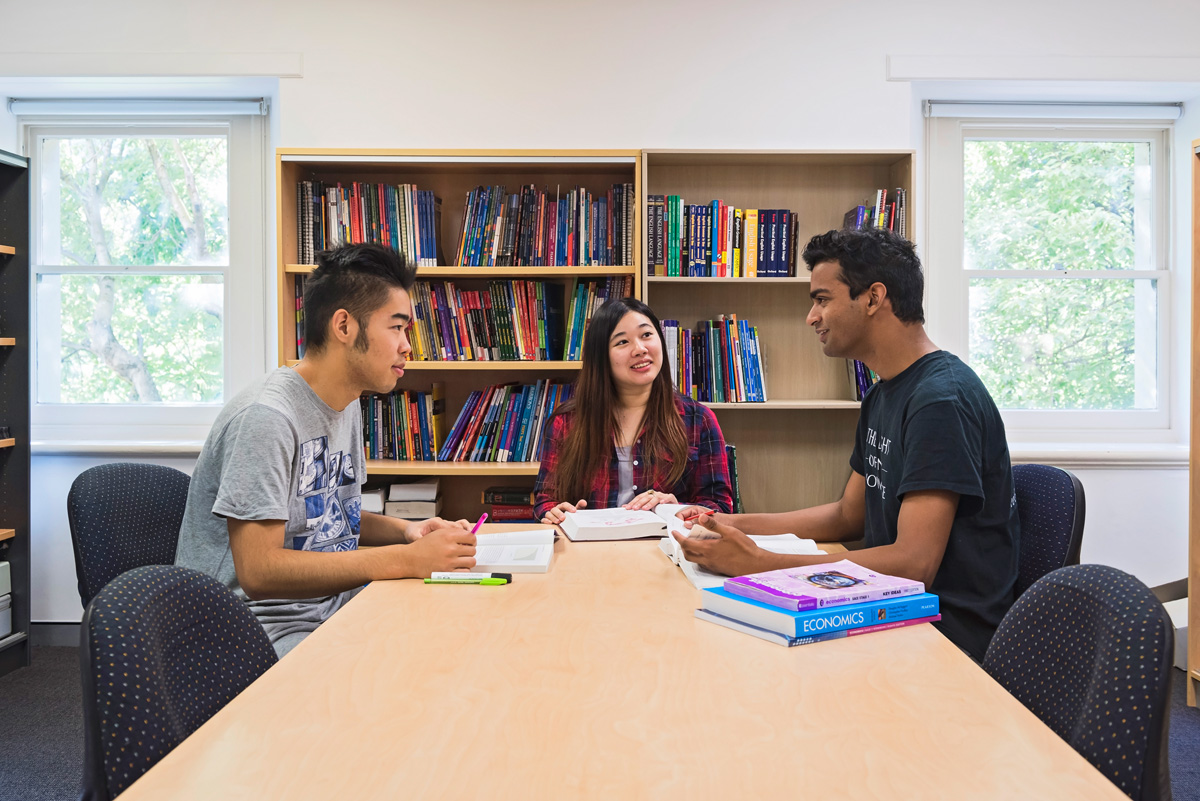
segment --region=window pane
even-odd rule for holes
[[[1150,144],[1144,142],[1026,141],[964,141],[964,268],[980,270],[1087,270],[1152,269]]]
[[[223,401],[223,314],[224,282],[223,275],[45,275],[37,276],[37,393],[39,403],[214,403]]]
[[[1001,408],[1017,409],[1120,410],[1157,408],[1157,282],[1151,279],[983,279],[970,280],[969,361]]]
[[[39,262],[45,265],[228,265],[228,144],[226,136],[203,137],[117,138],[44,138],[41,149],[41,222]]]

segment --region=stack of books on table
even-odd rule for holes
[[[876,573],[846,560],[838,562],[779,570],[726,579],[723,586],[702,590],[702,607],[694,612],[696,617],[782,645],[795,646],[940,620],[938,596],[925,592],[922,582]]]

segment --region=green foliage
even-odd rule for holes
[[[1138,170],[1148,161],[1146,144],[1112,142],[971,141],[964,144],[964,268],[978,270],[1131,270],[1140,267],[1135,262],[1135,214],[1146,214],[1136,206]],[[1155,343],[1135,342],[1135,322],[1139,314],[1156,315],[1155,303],[1135,302],[1135,281],[1126,279],[1063,279],[972,279],[970,298],[970,361],[1002,408],[1045,409],[1134,409],[1138,360],[1150,363],[1151,386]]]
[[[143,359],[164,402],[220,402],[223,398],[223,324],[221,315],[212,313],[213,308],[219,310],[224,286],[221,276],[172,276],[127,274],[115,276],[116,296],[111,324],[115,336],[131,351]],[[131,384],[100,360],[93,352],[75,346],[86,341],[96,304],[99,277],[92,275],[64,275],[61,279],[62,326],[61,403],[132,403],[140,401]]]
[[[126,139],[79,138],[48,141],[43,155],[49,167],[59,169],[58,191],[43,195],[44,212],[57,218],[59,236],[43,235],[43,264],[69,266],[195,266],[228,264],[228,157],[225,137],[192,137],[188,138]],[[64,275],[56,282],[63,334],[59,373],[61,403],[216,402],[223,400],[223,277],[219,274],[160,274],[135,272],[105,275]],[[120,371],[104,361],[102,344],[110,327],[114,339],[133,357]],[[148,373],[152,389],[148,398],[140,396],[129,374]],[[111,316],[99,301],[101,284],[111,280],[114,290]],[[40,314],[52,313],[54,307],[39,292]],[[154,154],[161,160],[156,171]]]
[[[177,139],[65,139],[57,141],[61,179],[61,245],[64,265],[150,265],[227,264],[228,193],[227,170],[227,141],[221,137]],[[185,163],[176,154],[175,143],[195,177],[197,198],[203,209],[205,245],[199,259],[193,259],[187,250],[186,223],[180,219],[155,172],[151,156],[151,142],[160,154],[172,188],[187,206],[191,206],[185,178]],[[89,211],[101,219],[108,259],[101,258],[100,247],[94,240],[88,222]]]

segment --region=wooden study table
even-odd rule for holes
[[[511,586],[427,585],[413,580],[375,582],[121,795],[121,801],[145,799],[542,799],[942,799],[1127,799],[1120,791],[929,624],[788,649],[693,618],[699,595],[653,541],[570,543],[560,538],[549,574],[518,574]]]

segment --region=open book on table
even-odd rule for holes
[[[471,572],[543,573],[548,571],[553,556],[555,531],[549,529],[484,533],[477,534],[476,555],[476,565]]]
[[[686,577],[696,588],[701,589],[723,586],[727,576],[711,572],[684,558],[681,546],[673,537],[668,536],[660,540],[660,548],[673,563],[679,566]],[[788,554],[814,555],[822,553],[817,547],[814,540],[797,538],[793,533],[781,535],[751,535],[750,538],[760,547],[773,553]]]
[[[624,540],[665,536],[672,530],[687,534],[682,520],[675,515],[681,510],[687,508],[692,504],[660,504],[652,511],[640,510],[627,510],[622,508],[600,509],[585,509],[566,514],[560,526],[568,538],[573,541],[612,540]]]

